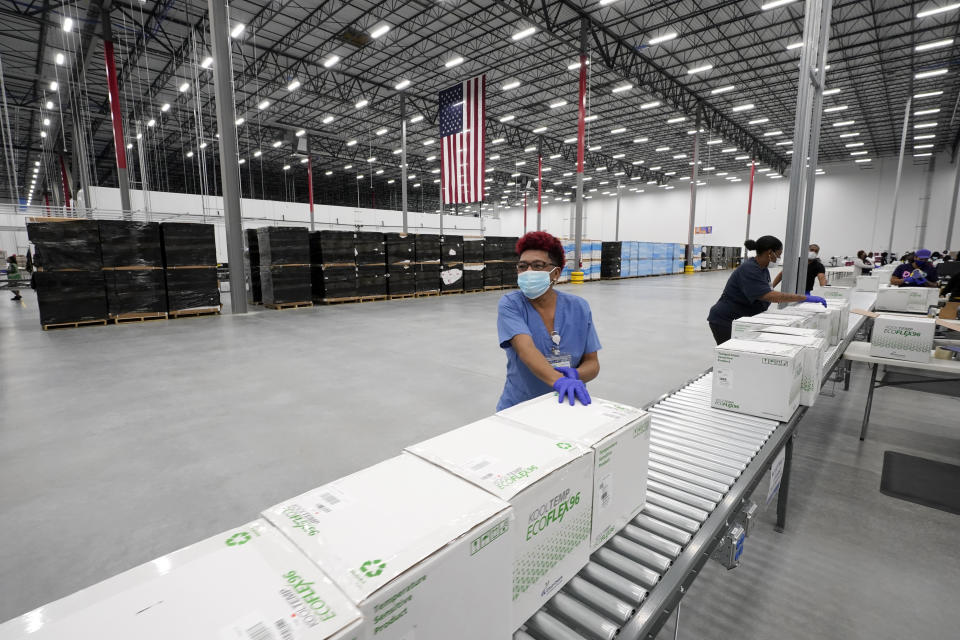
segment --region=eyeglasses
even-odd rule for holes
[[[555,264],[542,261],[527,262],[521,261],[516,264],[518,274],[530,269],[537,271],[549,271],[556,267]]]

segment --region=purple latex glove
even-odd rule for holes
[[[572,367],[554,367],[556,371],[560,372],[562,374],[567,378],[579,380],[579,375],[577,369]]]
[[[811,303],[815,303],[822,304],[826,309],[827,304],[825,299],[819,296],[807,295],[804,302]]]
[[[583,405],[588,405],[592,402],[585,385],[581,380],[576,380],[571,378],[563,377],[557,380],[553,386],[554,390],[558,392],[559,396],[558,402],[563,403],[565,396],[569,399],[570,406],[574,406],[575,400],[579,400]]]

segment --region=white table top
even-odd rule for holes
[[[852,342],[843,354],[843,358],[853,361],[881,364],[902,369],[912,369],[953,374],[960,376],[960,360],[945,360],[935,359],[932,354],[929,362],[914,362],[881,357],[870,355],[870,344],[866,342]]]

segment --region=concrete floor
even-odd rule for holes
[[[402,447],[493,413],[503,383],[505,360],[495,336],[497,292],[349,305],[41,332],[32,292],[18,306],[0,297],[0,537],[0,621],[114,574],[255,517],[262,508],[398,453]],[[767,526],[749,540],[743,567],[730,573],[711,562],[685,600],[680,638],[796,638],[805,637],[855,638],[950,637],[960,624],[954,597],[960,590],[956,516],[888,498],[877,492],[883,450],[889,448],[960,462],[956,425],[960,400],[894,388],[875,399],[871,438],[861,446],[856,436],[866,380],[857,369],[852,390],[821,401],[806,417],[797,444],[789,530],[780,536]],[[643,405],[710,366],[713,342],[704,319],[728,275],[716,273],[591,283],[575,290],[589,300],[602,344],[600,377],[589,386],[595,396]]]

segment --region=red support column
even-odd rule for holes
[[[110,102],[118,180],[121,198],[121,207],[125,216],[129,216],[131,209],[129,183],[119,90],[116,68],[109,3],[101,9],[101,18],[109,101]]]
[[[69,185],[68,175],[62,154],[60,154],[59,159],[62,176],[64,199],[64,204],[66,209],[71,209],[71,197]]]

